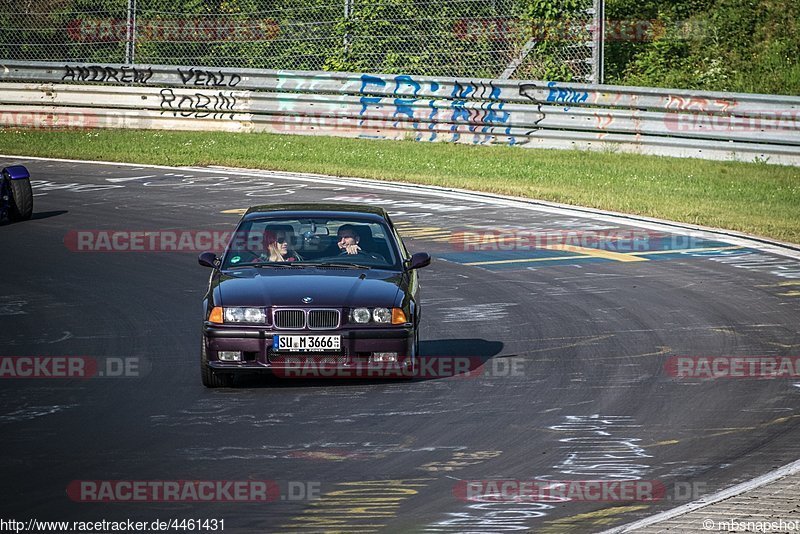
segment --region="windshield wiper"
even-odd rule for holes
[[[295,262],[248,262],[250,263],[236,264],[229,266],[229,269],[235,269],[241,267],[304,267],[304,264],[299,264]]]
[[[347,263],[331,262],[329,263],[307,263],[304,265],[311,265],[315,267],[322,268],[339,268],[362,269],[371,269],[372,267],[366,265],[353,263]]]

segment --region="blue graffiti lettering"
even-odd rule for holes
[[[366,97],[362,96],[359,100],[362,106],[358,116],[362,118],[359,120],[359,126],[363,125],[364,121],[363,115],[367,110],[370,105],[376,104],[380,104],[382,99],[381,97]]]
[[[396,108],[393,116],[395,117],[398,115],[405,115],[413,120],[414,116],[414,110],[412,106],[418,99],[403,99],[399,98],[394,100],[394,104]]]
[[[361,76],[362,84],[360,92],[365,92],[366,86],[373,85],[382,88],[386,86],[386,82],[382,78],[364,74]]]
[[[455,82],[453,90],[450,96],[454,98],[468,98],[471,93],[475,91],[475,85],[465,86],[458,82]]]
[[[457,126],[455,123],[460,119],[464,119],[468,123],[470,119],[470,115],[468,111],[465,106],[466,102],[462,100],[452,101],[452,108],[451,123],[453,123],[451,130],[454,132]]]
[[[578,104],[586,102],[589,96],[589,93],[585,91],[579,91],[569,88],[558,88],[556,82],[549,82],[547,85],[549,89],[547,98],[547,102],[563,103],[570,104]],[[568,107],[564,109],[569,109]]]
[[[484,121],[491,124],[504,124],[508,122],[510,118],[510,113],[503,111],[504,103],[500,103],[497,107],[497,109],[494,108],[494,104],[490,103],[487,107],[488,112],[485,117]]]
[[[422,86],[417,82],[410,76],[406,75],[400,75],[395,77],[395,81],[396,85],[394,93],[399,93],[401,85],[407,85],[413,87],[413,95],[416,97]]]

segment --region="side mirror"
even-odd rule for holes
[[[31,178],[29,172],[25,166],[19,165],[13,165],[3,169],[3,172],[10,180],[27,179]]]
[[[417,269],[428,266],[431,262],[431,258],[429,254],[424,252],[420,252],[412,255],[410,259],[409,264],[407,270],[412,270]]]
[[[199,255],[198,259],[198,263],[202,266],[213,268],[215,268],[218,266],[219,258],[212,252],[204,252]]]

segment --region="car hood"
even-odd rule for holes
[[[363,271],[354,269],[333,270],[310,268],[248,268],[222,272],[216,277],[215,292],[222,306],[259,306],[344,307],[375,306],[392,307],[402,302],[401,291],[405,291],[406,277],[397,272],[378,270]],[[312,297],[312,301],[308,304],[301,301],[305,297]]]

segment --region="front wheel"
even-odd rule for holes
[[[33,193],[29,178],[24,179],[7,179],[8,189],[10,193],[9,218],[12,221],[18,221],[27,220],[31,218],[33,210]]]
[[[203,339],[201,343],[201,377],[203,385],[208,388],[229,387],[233,385],[233,375],[230,373],[223,373],[217,372],[210,368],[208,364],[208,357],[205,339]]]

